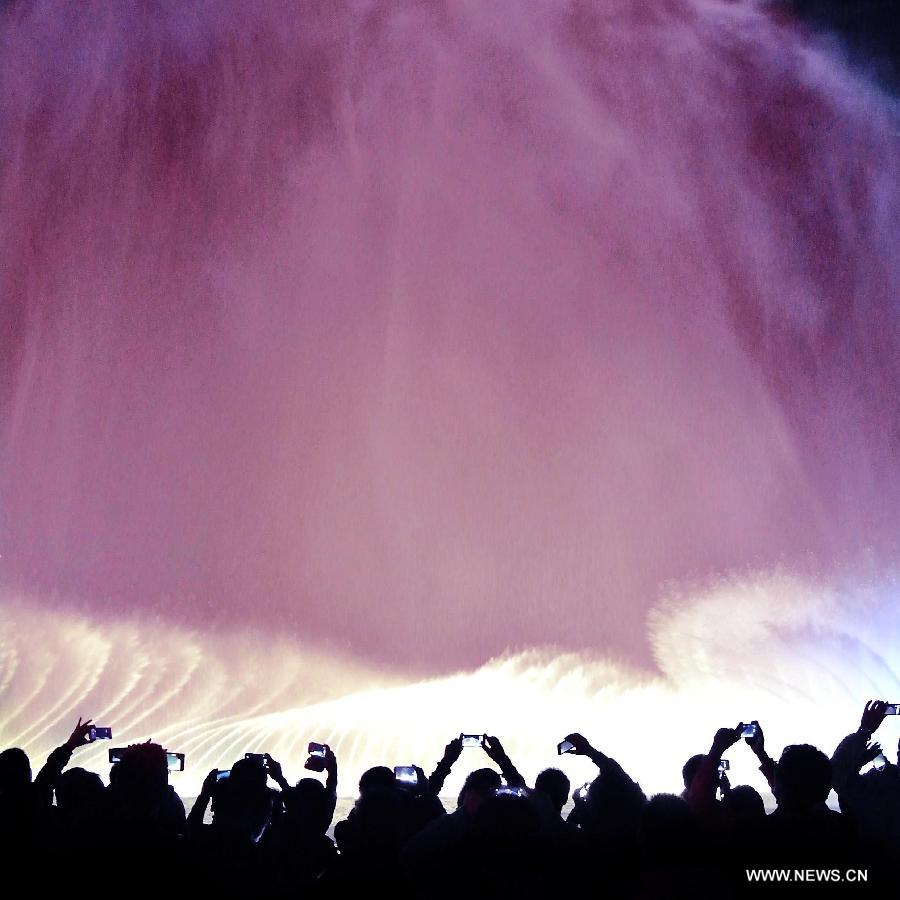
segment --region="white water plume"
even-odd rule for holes
[[[499,736],[529,782],[543,766],[562,765],[576,784],[591,777],[592,767],[582,759],[555,756],[556,741],[576,729],[622,763],[648,792],[680,789],[680,765],[689,755],[706,750],[716,727],[758,718],[773,756],[787,743],[812,742],[829,753],[843,735],[855,729],[865,699],[900,700],[900,607],[895,579],[827,586],[782,573],[756,574],[721,582],[699,594],[672,596],[653,613],[651,630],[659,674],[647,674],[617,661],[545,648],[504,655],[475,670],[429,679],[388,676],[307,647],[248,633],[214,637],[138,620],[102,624],[82,614],[51,612],[9,595],[3,597],[0,641],[0,746],[21,745],[37,766],[81,715],[113,728],[115,746],[151,738],[187,755],[186,771],[172,780],[183,796],[193,795],[209,768],[227,768],[247,751],[273,753],[292,781],[302,776],[308,741],[331,743],[339,759],[342,794],[352,795],[360,773],[369,766],[417,763],[428,769],[440,756],[445,742],[460,732],[485,732]],[[742,744],[730,750],[733,782],[765,787],[748,750]],[[79,750],[73,763],[107,774],[106,743]],[[466,751],[447,786],[451,794],[467,770],[488,762],[476,751]],[[891,753],[900,734],[900,717],[888,719],[878,737]]]

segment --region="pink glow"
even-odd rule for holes
[[[898,353],[900,127],[879,95],[749,4],[701,2],[361,4],[271,2],[15,4],[0,19],[2,156],[0,160],[0,582],[88,607],[94,616],[136,609],[180,626],[268,628],[384,666],[439,672],[477,664],[508,647],[602,648],[642,665],[650,661],[645,615],[669,584],[778,565],[819,572],[891,560],[900,523]]]

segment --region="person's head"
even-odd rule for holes
[[[686,761],[682,769],[682,777],[685,790],[689,790],[700,765],[705,758],[705,754],[695,754]]]
[[[385,766],[377,766],[369,769],[362,774],[359,781],[359,795],[361,799],[368,791],[373,789],[392,788],[396,785],[393,770]]]
[[[230,774],[226,781],[231,784],[237,785],[246,790],[261,790],[266,788],[267,780],[267,774],[264,762],[257,757],[244,757],[234,762],[230,770]]]
[[[0,795],[20,792],[32,782],[32,774],[29,757],[21,748],[10,748],[0,752]]]
[[[726,823],[732,828],[739,830],[746,830],[758,828],[764,823],[766,815],[764,803],[760,794],[753,788],[747,785],[738,785],[730,790],[722,799],[721,806]]]
[[[603,768],[599,776],[591,783],[583,808],[582,826],[600,840],[636,840],[640,815],[647,800],[639,785],[618,767]]]
[[[499,788],[502,782],[499,773],[489,768],[481,768],[469,773],[460,792],[458,800],[458,807],[463,808],[470,815],[474,815],[481,804]]]
[[[118,813],[126,817],[139,819],[156,818],[168,791],[168,768],[166,751],[158,744],[148,742],[127,747],[115,768],[114,788]]]
[[[657,794],[648,801],[641,814],[639,832],[642,849],[648,862],[652,865],[677,865],[692,862],[698,852],[700,843],[697,825],[692,810],[683,798],[670,794]]]
[[[554,809],[561,814],[569,795],[570,785],[569,778],[560,770],[556,768],[548,768],[539,773],[535,782],[535,791],[545,795],[550,801]]]
[[[98,774],[76,767],[67,770],[60,775],[55,784],[56,802],[60,814],[67,819],[82,819],[96,816],[101,808],[105,793],[105,788]]]
[[[832,779],[832,769],[830,761],[824,753],[811,745],[790,745],[785,748],[776,766],[774,791],[779,807],[800,812],[807,811],[825,802],[830,791]]]
[[[296,786],[284,792],[285,815],[286,825],[291,829],[299,833],[314,835],[324,834],[328,826],[328,813],[329,807],[326,789],[317,779],[305,778],[298,781]]]
[[[355,808],[357,829],[357,850],[367,855],[384,856],[398,853],[407,837],[406,814],[410,797],[394,786],[393,781],[389,787],[379,786],[369,787],[357,802]]]
[[[270,822],[273,804],[271,792],[267,789],[267,774],[263,762],[257,758],[241,758],[232,765],[229,777],[216,784],[213,794],[213,822],[218,832],[226,832],[241,840],[255,842],[259,840]]]

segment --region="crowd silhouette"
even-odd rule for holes
[[[384,897],[400,898],[601,896],[614,898],[758,896],[827,887],[858,895],[892,885],[900,854],[900,770],[871,738],[894,708],[881,700],[866,703],[858,729],[842,739],[831,757],[807,743],[785,747],[777,760],[770,756],[758,721],[718,729],[707,751],[689,758],[683,768],[683,791],[648,797],[623,766],[577,733],[567,735],[557,749],[588,758],[598,769],[593,781],[574,790],[562,770],[547,767],[529,787],[496,736],[463,734],[449,742],[430,777],[420,767],[372,767],[360,777],[356,802],[345,819],[336,823],[338,760],[328,745],[309,744],[308,775],[292,783],[272,755],[249,753],[226,771],[210,771],[189,813],[169,782],[169,770],[180,761],[155,742],[113,750],[108,786],[96,774],[69,765],[76,751],[102,734],[90,721],[79,720],[68,740],[54,751],[34,778],[28,756],[18,747],[0,752],[0,821],[5,885],[14,884],[14,872],[26,876],[29,891],[99,894],[270,897]],[[777,804],[768,814],[761,795],[752,786],[731,786],[723,754],[741,740],[756,757]],[[445,781],[467,746],[482,749],[491,765],[470,770],[452,810],[440,799]],[[825,804],[833,788],[840,812]],[[761,876],[759,872],[787,872],[787,877]]]

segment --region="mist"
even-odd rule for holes
[[[654,626],[662,608],[753,622],[793,603],[768,585],[778,572],[825,595],[847,583],[892,585],[900,504],[897,316],[900,132],[895,102],[759,4],[701,0],[516,3],[55,3],[9,3],[0,14],[0,270],[0,582],[18,659],[42,652],[40,635],[77,620],[76,635],[132,634],[163,662],[176,635],[195,635],[203,660],[225,659],[234,634],[330,659],[346,697],[361,684],[454,677],[534,652],[552,672],[576,658],[642,678],[668,678]],[[178,708],[194,724],[253,713],[240,695]],[[845,635],[868,608],[855,587],[846,596],[832,628]],[[668,651],[708,678],[687,626]],[[275,698],[298,686],[288,663],[266,682]],[[314,704],[331,692],[305,683],[292,703]],[[897,684],[889,665],[869,686]],[[760,590],[717,591],[737,580]],[[779,641],[785,662],[798,649]]]

